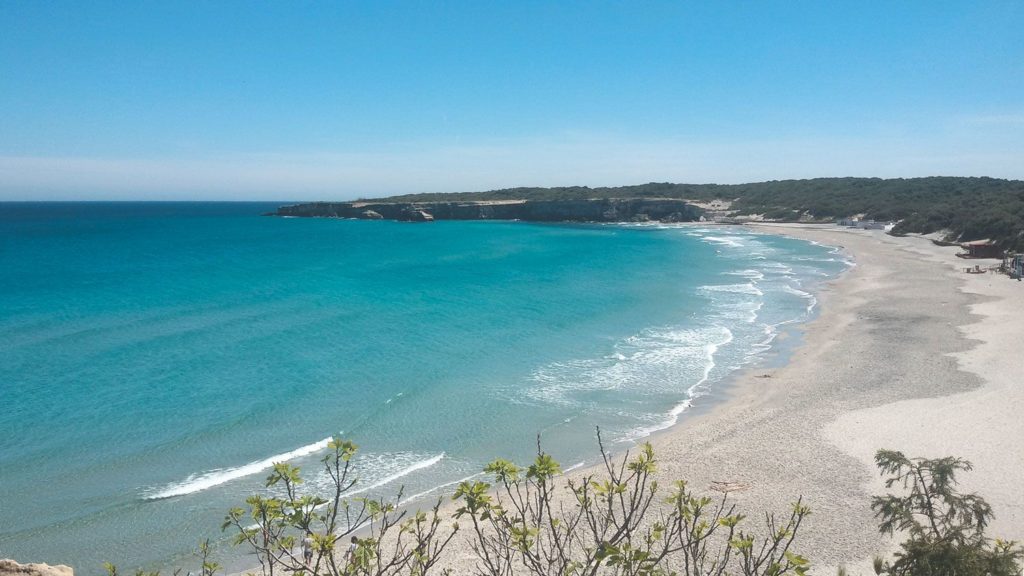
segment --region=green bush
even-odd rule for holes
[[[876,453],[875,460],[883,475],[887,475],[886,488],[900,487],[902,492],[874,498],[871,506],[880,522],[880,531],[891,536],[898,533],[907,535],[893,561],[875,560],[875,572],[889,576],[1019,576],[1021,572],[1020,562],[1024,556],[1024,550],[1014,542],[988,539],[983,532],[994,515],[990,505],[978,494],[957,492],[956,472],[972,470],[971,464],[966,460],[950,457],[931,460],[907,457],[898,451],[881,450]]]

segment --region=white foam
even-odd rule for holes
[[[564,470],[563,469],[563,474],[566,473],[582,468],[585,465],[585,461],[581,461],[568,467]]]
[[[783,291],[801,298],[805,299],[807,303],[805,311],[805,315],[809,317],[818,302],[817,298],[812,294],[808,292],[789,285],[783,285]]]
[[[794,270],[791,266],[784,264],[780,262],[767,262],[763,264],[764,268],[769,270],[774,273],[776,272],[784,276],[791,276],[794,274]]]
[[[713,325],[695,329],[650,329],[625,339],[616,345],[614,353],[599,358],[550,363],[536,370],[531,376],[534,385],[517,391],[515,395],[523,395],[532,400],[549,404],[578,407],[589,403],[588,393],[622,390],[647,390],[670,393],[683,375],[705,374],[708,362],[708,343],[717,346],[733,337],[726,326]]]
[[[718,285],[708,285],[700,286],[697,290],[704,292],[719,292],[743,294],[758,296],[763,296],[763,292],[757,287],[755,283],[751,282],[750,283]]]
[[[675,425],[680,415],[692,406],[694,398],[701,394],[705,385],[710,379],[711,374],[716,365],[715,360],[715,355],[719,349],[733,341],[734,337],[733,332],[725,328],[725,336],[721,341],[707,343],[703,348],[706,360],[702,377],[685,391],[687,398],[673,407],[663,421],[653,425],[635,429],[625,435],[628,441],[634,441]]]
[[[707,236],[703,236],[702,239],[712,243],[718,244],[731,247],[740,248],[744,247],[744,244],[736,240],[736,239],[724,236],[713,236],[709,235]]]
[[[783,285],[783,291],[797,296],[802,298],[809,299],[814,297],[811,293],[801,290],[790,285]]]
[[[233,468],[213,470],[196,475],[191,475],[183,481],[170,484],[155,493],[145,496],[146,499],[154,500],[186,495],[198,492],[241,478],[255,474],[272,467],[277,463],[284,462],[311,454],[326,448],[332,438],[327,438],[318,442],[310,444],[288,452],[241,466]]]
[[[711,372],[715,366],[714,357],[719,348],[732,342],[734,338],[733,332],[725,327],[725,338],[720,341],[708,343],[704,348],[707,360],[702,378],[687,390],[687,394],[692,397],[698,389],[708,382]]]
[[[441,454],[416,462],[405,468],[373,483],[369,485],[350,492],[345,495],[348,496],[366,492],[386,485],[419,470],[428,468],[442,461],[446,455],[443,451]]]
[[[762,271],[751,269],[741,270],[725,272],[724,271],[723,275],[739,276],[755,281],[764,280],[764,275]]]
[[[417,461],[367,486],[346,492],[341,497],[346,498],[382,487],[388,484],[419,470],[430,467],[440,462],[446,455],[443,451],[441,454]],[[315,493],[333,489],[334,479],[324,471],[312,478],[303,486]],[[392,462],[410,455],[406,453],[383,453],[385,454],[365,455],[354,460],[353,461],[357,470],[372,460]],[[463,479],[439,485],[405,499],[407,503],[439,489],[483,474],[479,473]],[[330,504],[324,503],[313,508],[319,509]],[[250,529],[258,527],[257,523],[247,527]]]

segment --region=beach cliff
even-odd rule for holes
[[[316,202],[279,207],[274,216],[370,219],[386,219],[404,221],[454,220],[516,220],[540,222],[688,222],[700,220],[704,210],[684,200],[663,198],[633,198],[623,199],[608,198],[602,199],[485,201],[455,202]]]

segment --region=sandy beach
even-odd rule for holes
[[[685,479],[700,491],[717,481],[738,482],[750,488],[731,493],[743,512],[751,513],[750,529],[764,510],[784,514],[800,495],[813,511],[801,531],[796,550],[812,559],[815,574],[834,574],[837,566],[847,566],[853,573],[869,574],[872,557],[890,553],[897,543],[878,533],[869,498],[884,489],[872,459],[877,448],[899,449],[909,456],[938,457],[952,455],[968,458],[976,468],[961,478],[962,489],[979,492],[993,505],[996,515],[988,534],[1024,541],[1024,421],[1016,414],[1024,396],[1018,380],[1024,343],[1024,285],[999,274],[964,274],[965,265],[992,265],[995,261],[966,261],[956,257],[957,248],[936,246],[924,238],[887,236],[883,231],[850,230],[830,225],[762,225],[754,229],[842,247],[857,264],[819,293],[820,315],[802,329],[803,341],[783,368],[747,370],[731,383],[728,400],[651,438],[660,462],[660,480]],[[449,552],[451,562],[466,570],[473,557],[463,541]]]
[[[800,550],[811,558],[820,574],[831,574],[838,565],[867,570],[872,556],[889,551],[894,542],[879,535],[869,507],[870,496],[884,489],[872,460],[878,448],[898,449],[911,456],[935,457],[954,455],[969,459],[976,469],[962,477],[963,488],[981,493],[993,506],[997,515],[989,535],[1024,540],[1024,422],[1016,413],[1024,397],[1020,384],[1024,286],[1000,274],[963,274],[969,262],[955,257],[958,248],[940,247],[920,237],[895,238],[880,231],[849,230],[834,226],[760,225],[756,229],[843,247],[857,265],[820,294],[821,315],[804,328],[803,343],[784,367],[771,371],[755,370],[741,376],[732,387],[731,399],[704,416],[689,419],[654,440],[667,477],[684,477],[700,487],[717,480],[743,482],[752,488],[733,494],[748,510],[781,510],[800,494],[813,510],[800,540]]]

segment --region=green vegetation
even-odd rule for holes
[[[357,484],[351,473],[351,459],[356,454],[357,445],[335,437],[329,444],[329,452],[321,461],[331,482],[332,492],[326,495],[301,494],[299,488],[303,482],[299,468],[283,463],[275,464],[265,486],[278,488],[278,496],[254,495],[247,499],[246,507],[230,509],[221,528],[235,532],[234,544],[244,546],[256,556],[263,575],[286,574],[329,576],[356,575],[407,575],[422,576],[428,574],[456,533],[457,526],[440,535],[442,519],[439,513],[442,499],[438,499],[430,515],[420,511],[410,514],[402,508],[402,491],[392,500],[342,497]],[[366,530],[343,555],[339,547],[361,528]]]
[[[725,576],[802,576],[811,568],[807,559],[795,551],[799,531],[810,510],[798,499],[781,519],[767,512],[758,528],[748,530],[745,516],[737,512],[726,491],[716,498],[695,494],[684,481],[676,481],[664,492],[653,477],[658,466],[651,444],[641,446],[637,455],[614,460],[605,451],[598,435],[603,466],[597,474],[562,482],[560,465],[539,446],[534,461],[525,468],[499,458],[483,469],[493,481],[462,481],[452,497],[458,507],[450,516],[441,509],[443,497],[427,512],[404,510],[401,491],[393,500],[344,497],[356,484],[349,467],[358,447],[336,437],[322,463],[334,489],[327,495],[300,494],[301,470],[284,463],[276,464],[265,484],[274,495],[253,495],[243,508],[230,509],[222,526],[259,561],[262,575],[291,574],[295,576],[419,576],[456,573],[441,558],[460,531],[459,520],[470,527],[462,532],[472,551],[472,568],[462,566],[459,572],[485,576],[531,575],[536,576]],[[971,470],[970,463],[958,458],[910,459],[899,452],[881,450],[875,458],[889,488],[898,487],[900,492],[872,499],[882,534],[907,536],[894,560],[875,559],[875,573],[888,576],[1020,576],[1024,550],[1014,542],[991,541],[983,535],[993,510],[979,495],[958,493],[955,472]],[[213,576],[221,567],[209,560],[210,546],[200,545],[201,576]],[[108,576],[119,576],[116,567],[107,563]],[[158,573],[138,571],[135,576],[158,576]]]
[[[888,475],[886,487],[900,486],[901,494],[873,498],[872,507],[880,521],[880,531],[885,534],[905,533],[908,537],[892,563],[877,558],[875,565],[875,573],[890,576],[953,576],[966,575],[1017,576],[1021,574],[1020,562],[1024,556],[1024,550],[1012,542],[997,540],[993,542],[985,537],[984,530],[993,515],[991,507],[978,494],[966,494],[956,491],[956,472],[971,470],[971,464],[963,459],[949,457],[932,460],[907,458],[901,452],[881,450],[875,456],[876,463],[884,475]]]
[[[736,185],[652,183],[632,186],[604,187],[515,188],[473,193],[448,193],[396,196],[385,200],[399,202],[469,201],[524,199],[529,200],[560,200],[598,198],[663,197],[697,201],[728,200],[733,202],[731,209],[738,215],[761,214],[780,220],[830,220],[863,214],[866,218],[884,221],[900,221],[894,233],[928,233],[948,230],[950,239],[963,241],[990,238],[1007,249],[1024,250],[1024,181],[987,178],[944,177],[905,179],[851,178],[829,178],[776,181]]]
[[[695,494],[684,481],[676,481],[665,497],[652,477],[657,467],[652,445],[645,443],[635,457],[613,462],[602,447],[603,473],[562,484],[555,480],[560,471],[558,463],[540,449],[533,463],[524,469],[504,460],[496,460],[484,469],[494,477],[495,485],[484,482],[461,482],[454,498],[461,503],[455,518],[469,518],[472,526],[472,546],[477,558],[475,573],[482,576],[510,576],[514,574],[583,576],[600,574],[645,576],[741,574],[747,576],[804,575],[810,563],[791,549],[801,524],[811,510],[797,501],[781,523],[771,514],[766,515],[761,535],[744,530],[744,518],[728,501],[728,493],[716,500]]]

